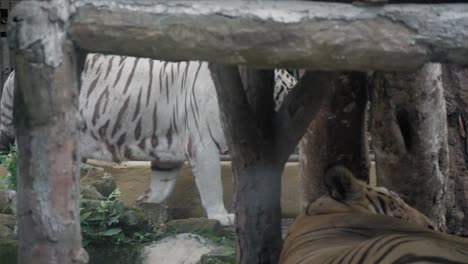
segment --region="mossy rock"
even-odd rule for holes
[[[17,241],[15,240],[0,240],[0,262],[6,264],[12,264],[17,263]]]
[[[0,214],[0,239],[16,239],[16,234],[15,230],[16,222],[16,218],[14,215]]]
[[[142,232],[151,232],[153,229],[153,227],[147,219],[146,215],[145,214],[140,208],[132,207],[126,209],[125,213],[120,220],[120,223],[123,229],[127,232],[133,232],[137,231],[141,233]]]
[[[86,185],[88,186],[85,186],[81,187],[81,194],[83,198],[83,199],[96,200],[104,200],[105,198],[101,193],[97,191],[95,187]]]
[[[156,227],[167,222],[170,218],[168,210],[168,207],[164,205],[153,203],[149,203],[143,202],[138,205],[138,209],[142,212],[146,219],[149,223]]]

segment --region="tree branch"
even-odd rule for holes
[[[286,159],[297,145],[300,139],[304,134],[308,126],[320,108],[324,98],[331,94],[333,91],[335,83],[340,73],[332,72],[316,71],[312,72],[308,71],[285,99],[275,116],[274,120],[276,132],[276,137],[277,151],[278,155],[283,155],[278,159],[282,160]]]
[[[255,121],[254,113],[248,101],[243,88],[238,68],[237,66],[230,66],[214,64],[209,65],[215,85],[220,108],[220,117],[223,124],[224,128],[236,128],[234,129],[224,129],[229,145],[242,145],[242,147],[230,147],[230,155],[244,161],[251,160],[255,160],[250,157],[253,153],[257,153],[261,148],[261,132]],[[237,151],[246,151],[241,153],[237,153]]]

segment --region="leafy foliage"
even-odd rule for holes
[[[6,177],[4,177],[0,178],[0,185],[3,185],[0,189],[12,190],[16,190],[17,184],[17,152],[15,147],[12,147],[8,154],[0,156],[0,164],[6,169],[8,173]]]
[[[91,244],[106,244],[125,245],[137,243],[147,242],[152,240],[152,233],[126,232],[122,227],[122,219],[131,212],[125,208],[122,202],[116,199],[122,193],[116,188],[105,200],[101,201],[98,207],[93,210],[86,210],[81,202],[80,211],[80,216],[81,228],[83,239],[83,246],[86,247]]]

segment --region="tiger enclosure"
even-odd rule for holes
[[[455,0],[217,1],[89,0],[1,1],[0,6],[1,87],[0,116],[0,162],[7,176],[0,179],[0,262],[28,264],[64,263],[203,263],[468,263],[468,2]],[[135,161],[146,161],[131,176],[127,171]]]

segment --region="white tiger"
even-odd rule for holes
[[[185,160],[190,162],[197,187],[208,218],[218,220],[224,225],[233,224],[234,215],[228,213],[224,205],[220,172],[219,151],[227,148],[219,117],[219,111],[216,92],[207,63],[194,61],[173,63],[142,58],[97,54],[88,54],[81,78],[82,82],[79,98],[79,110],[82,122],[81,152],[84,158],[88,158],[118,162],[126,160],[151,160],[152,177],[150,187],[144,196],[140,197],[140,201],[160,203],[172,192],[178,174]],[[6,81],[2,95],[0,113],[0,146],[7,147],[14,137],[12,121],[14,78],[13,72]],[[291,80],[290,85],[296,84],[294,78],[290,78],[287,72],[276,71],[275,76],[276,83],[275,90],[288,91],[283,86]],[[283,97],[275,93],[275,100]]]

